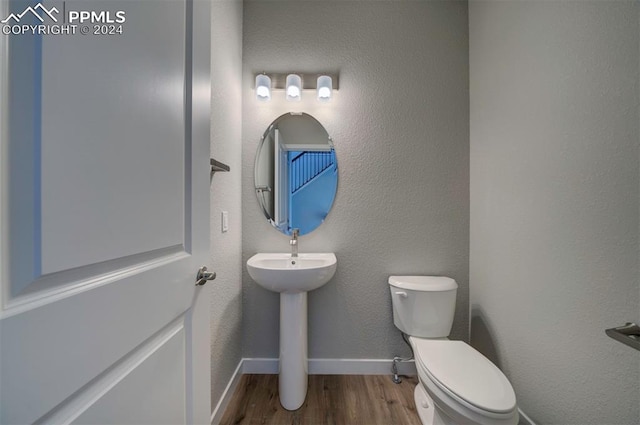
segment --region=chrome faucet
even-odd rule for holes
[[[289,242],[291,246],[291,257],[293,258],[297,258],[298,256],[298,243],[299,229],[295,228],[297,229],[292,229],[292,237],[290,241]]]

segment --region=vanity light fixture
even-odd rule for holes
[[[301,100],[302,84],[302,80],[300,76],[296,74],[289,74],[286,78],[286,100],[291,101],[297,101]]]
[[[338,83],[339,74],[327,72],[307,73],[296,73],[292,72],[284,73],[263,72],[255,75],[256,100],[263,102],[271,100],[272,91],[284,91],[286,100],[291,101],[300,101],[303,91],[315,90],[317,100],[324,103],[328,102],[339,88]]]
[[[331,99],[332,93],[332,78],[327,75],[322,75],[317,78],[317,97],[319,101],[323,102],[327,102]]]
[[[268,75],[264,74],[258,74],[255,81],[256,93],[256,97],[258,101],[265,102],[271,100],[271,79]]]

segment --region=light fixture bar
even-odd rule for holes
[[[331,77],[332,81],[332,90],[339,90],[339,74],[327,72],[307,73],[292,72],[280,73],[265,72],[264,74],[268,75],[271,79],[271,90],[286,90],[286,76],[292,74],[296,74],[300,76],[302,80],[302,90],[313,90],[317,89],[317,77],[324,75]]]

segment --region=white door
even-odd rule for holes
[[[71,24],[72,11],[93,11],[94,22],[77,22],[76,34],[24,35],[0,35],[0,143],[0,235],[0,424],[31,423],[169,424],[210,422],[208,304],[202,287],[195,287],[196,270],[208,259],[210,62],[210,6],[207,1],[42,1],[39,7],[35,1],[0,1],[0,18],[19,30],[16,21],[46,25]],[[121,34],[102,23],[124,17]]]

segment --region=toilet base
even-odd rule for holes
[[[433,425],[434,407],[432,400],[428,396],[420,384],[417,384],[414,390],[414,399],[417,411],[422,424],[425,425]]]
[[[519,418],[517,410],[511,415],[501,419],[491,418],[482,418],[479,422],[468,418],[462,419],[459,415],[456,419],[440,408],[437,407],[432,398],[426,390],[421,381],[414,389],[414,399],[417,411],[422,425],[468,425],[472,424],[479,425],[515,425],[519,423]]]
[[[422,424],[425,425],[449,425],[453,423],[441,416],[441,414],[436,409],[433,401],[426,392],[421,383],[419,383],[414,390],[414,399],[417,411]]]

